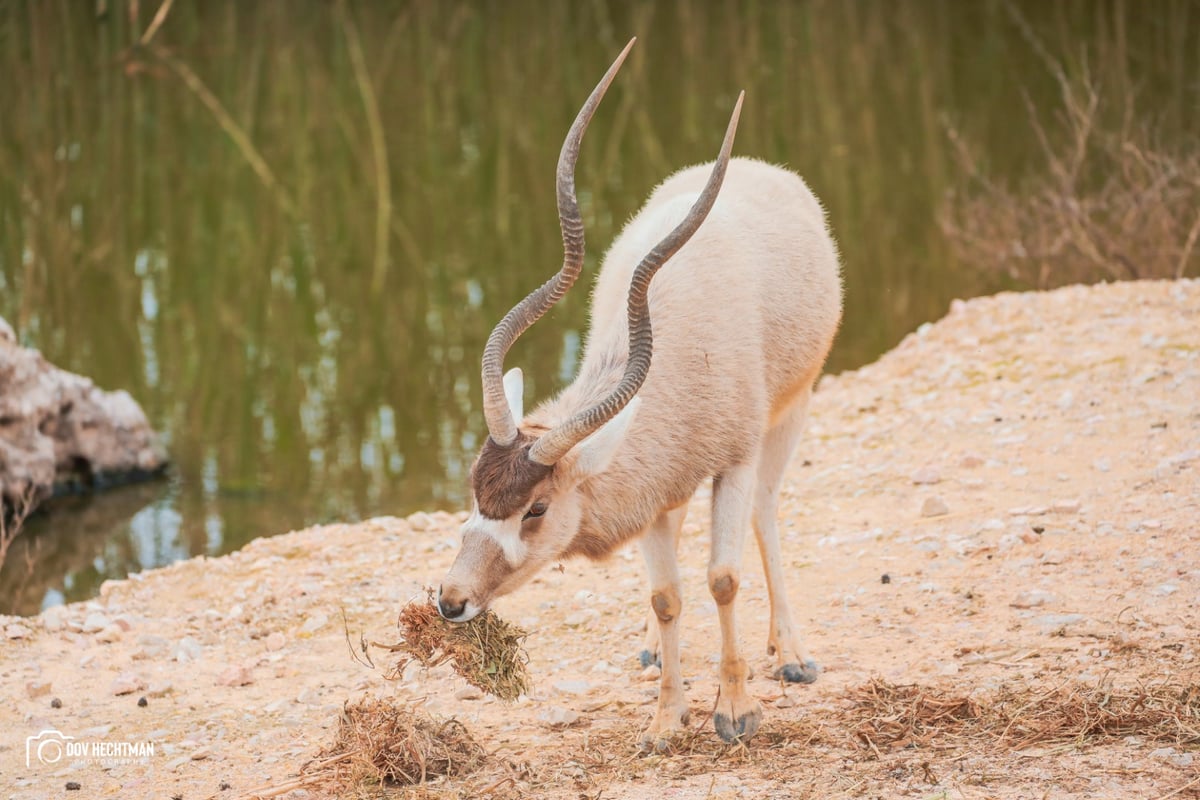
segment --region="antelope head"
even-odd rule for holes
[[[462,528],[462,547],[439,589],[438,609],[450,621],[467,621],[488,607],[493,598],[512,592],[545,565],[579,549],[575,542],[587,499],[580,486],[606,470],[625,440],[641,400],[635,397],[647,375],[651,363],[652,339],[647,294],[654,273],[691,238],[714,204],[727,168],[742,101],[739,97],[709,181],[684,220],[643,258],[634,272],[628,296],[629,354],[621,380],[603,400],[574,414],[549,430],[523,424],[523,378],[519,368],[503,373],[503,358],[515,340],[565,295],[580,274],[584,260],[584,227],[575,192],[574,172],[582,137],[599,103],[636,40],[630,41],[592,92],[571,127],[561,149],[557,172],[557,201],[565,253],[560,271],[514,307],[492,331],[482,357],[483,404],[489,435],[471,469],[472,512]]]

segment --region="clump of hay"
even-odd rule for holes
[[[854,728],[855,735],[874,750],[878,744],[896,748],[924,744],[934,737],[961,733],[964,727],[979,720],[984,711],[983,705],[967,696],[916,685],[895,685],[877,678],[849,692],[852,705],[850,714],[858,724]]]
[[[503,700],[512,701],[529,691],[528,657],[522,646],[526,631],[505,621],[489,609],[466,623],[454,623],[444,620],[437,611],[431,589],[424,603],[410,603],[401,611],[398,622],[402,637],[400,642],[384,647],[404,653],[388,677],[397,677],[411,661],[415,660],[428,668],[449,661],[455,671],[469,683]]]
[[[429,777],[465,775],[479,768],[486,759],[485,750],[474,739],[463,724],[454,719],[439,720],[413,706],[402,705],[393,700],[371,699],[345,705],[340,717],[335,742],[317,757],[328,776],[341,783],[352,786],[391,783],[406,785],[424,783]]]
[[[914,685],[896,685],[876,679],[850,692],[851,716],[857,718],[856,737],[873,749],[881,745],[893,748],[928,744],[932,739],[982,738],[1017,750],[1039,744],[1121,738],[1134,735],[1179,745],[1200,743],[1200,684],[1166,684],[1121,688],[1104,684],[1089,686],[1066,682],[1048,690],[1007,687],[985,698]]]

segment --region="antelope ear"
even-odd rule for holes
[[[503,378],[503,385],[505,394],[514,422],[519,425],[523,418],[523,374],[520,368],[513,368],[506,373]]]
[[[623,442],[641,401],[640,397],[634,397],[618,414],[573,448],[571,452],[572,460],[570,468],[571,474],[579,481],[603,472],[609,465],[613,457]]]

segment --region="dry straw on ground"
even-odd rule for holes
[[[365,700],[344,707],[340,717],[335,742],[318,756],[333,782],[346,787],[358,787],[388,783],[406,785],[423,783],[434,776],[462,776],[475,770],[485,761],[486,753],[461,723],[454,719],[439,720],[411,705],[402,705],[392,700]]]
[[[692,725],[666,754],[646,753],[637,746],[639,727],[631,721],[602,730],[580,733],[574,751],[532,763],[526,773],[529,788],[561,784],[572,773],[590,789],[642,779],[648,772],[669,780],[725,772],[736,766],[739,773],[783,782],[802,795],[806,785],[817,797],[861,796],[862,787],[902,767],[935,784],[931,763],[941,754],[1024,750],[1035,747],[1083,748],[1134,736],[1187,749],[1200,746],[1200,680],[1123,688],[1066,682],[1052,689],[1037,685],[1015,684],[990,692],[917,685],[895,685],[878,678],[847,690],[840,702],[795,718],[768,715],[759,734],[747,744],[725,745],[711,731],[708,714],[694,706]],[[831,757],[841,766],[830,772]]]
[[[511,701],[529,692],[528,656],[521,645],[528,632],[505,621],[493,612],[487,611],[465,623],[449,623],[438,614],[431,590],[425,603],[409,603],[401,612],[398,622],[402,637],[400,642],[390,645],[377,645],[394,652],[404,653],[388,677],[398,677],[413,659],[429,668],[449,661],[456,672],[474,686],[501,699]]]
[[[586,796],[613,784],[640,781],[653,774],[659,781],[736,771],[762,779],[783,781],[798,792],[806,788],[825,797],[859,796],[863,786],[905,768],[935,784],[936,754],[1052,747],[1082,748],[1135,736],[1188,749],[1200,746],[1200,680],[1121,688],[1065,682],[1053,688],[1015,683],[990,692],[917,685],[896,685],[878,678],[847,690],[840,702],[797,718],[769,717],[759,734],[747,744],[726,745],[711,732],[709,710],[693,707],[693,723],[665,753],[647,752],[638,745],[643,722],[625,718],[616,724],[574,734],[564,748],[547,751],[514,749],[489,755],[456,720],[438,721],[414,707],[376,699],[344,707],[335,743],[320,753],[297,781],[258,790],[249,797],[273,797],[288,790],[321,784],[337,791],[339,796],[358,796],[384,784],[413,786],[404,796],[413,799],[478,796],[516,799],[543,789],[572,785]],[[841,765],[835,774],[828,771],[831,756]],[[456,780],[427,783],[439,775]]]
[[[983,738],[992,745],[1020,750],[1031,746],[1102,739],[1117,739],[1133,735],[1177,745],[1200,745],[1200,684],[1163,684],[1122,689],[1106,685],[1090,686],[1068,683],[1038,692],[1027,687],[1002,689],[993,695],[981,697],[913,685],[897,686],[877,679],[851,692],[851,715],[858,719],[854,732],[870,748],[924,746],[938,739]]]
[[[264,800],[290,794],[294,791],[320,787],[337,797],[375,797],[379,788],[390,786],[416,787],[419,793],[430,780],[442,777],[463,777],[479,769],[487,760],[487,752],[457,719],[438,719],[419,709],[416,704],[401,703],[393,699],[365,699],[355,703],[346,703],[339,717],[335,739],[301,770],[300,775],[285,782],[258,787],[240,796],[239,800]]]

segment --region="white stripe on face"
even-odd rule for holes
[[[519,566],[524,561],[529,549],[520,536],[521,520],[516,517],[506,520],[494,520],[480,514],[477,506],[464,524],[464,528],[482,533],[492,539],[501,549],[508,564],[514,568]]]

